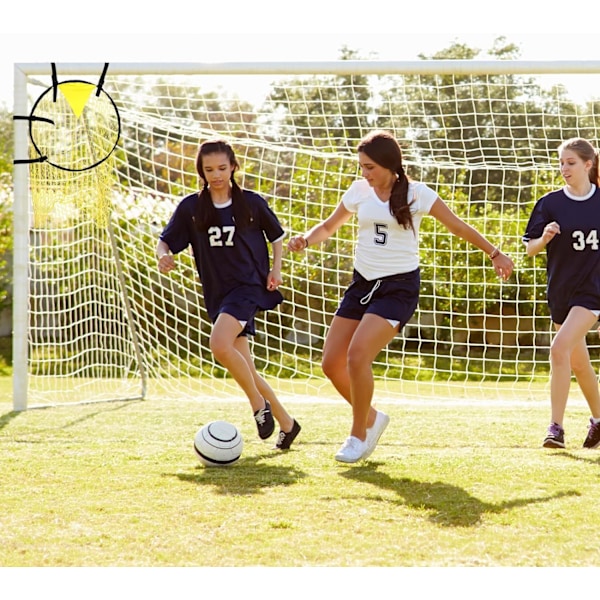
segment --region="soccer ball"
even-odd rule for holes
[[[243,439],[239,431],[234,424],[224,421],[212,421],[199,429],[194,438],[194,449],[201,463],[208,467],[219,466],[227,466],[233,464],[240,458],[243,448]]]

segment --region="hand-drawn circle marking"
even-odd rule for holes
[[[117,107],[110,95],[96,85],[82,80],[68,80],[47,89],[36,101],[29,116],[29,134],[33,145],[40,158],[22,162],[45,162],[59,169],[75,172],[85,171],[96,167],[109,158],[119,142],[121,131],[121,122]],[[90,150],[89,163],[75,166],[65,164],[65,160],[61,162],[61,156],[69,153],[71,149],[65,147],[64,139],[71,139],[71,133],[64,134],[65,128],[73,127],[73,123],[79,119],[83,119],[88,131],[95,132],[99,139],[88,139]],[[65,117],[55,107],[56,102],[65,102],[62,94],[58,97],[56,88],[74,84],[90,87],[90,94],[79,116]],[[102,102],[101,110],[94,110],[93,103]],[[56,135],[46,128],[54,126]],[[105,138],[107,131],[111,131],[111,138]]]

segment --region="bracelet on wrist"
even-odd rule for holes
[[[495,259],[500,253],[500,251],[498,248],[494,248],[494,250],[488,255],[491,260]]]
[[[304,249],[308,248],[309,244],[307,238],[304,236],[302,236],[302,238],[304,242]]]

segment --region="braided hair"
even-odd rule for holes
[[[226,155],[233,169],[230,180],[232,188],[232,201],[233,213],[236,226],[242,228],[247,227],[253,219],[250,209],[245,199],[243,191],[235,180],[234,173],[240,168],[233,149],[229,143],[221,139],[204,141],[199,147],[196,158],[196,171],[204,183],[203,189],[198,193],[199,199],[195,219],[197,230],[206,231],[210,226],[218,224],[217,211],[213,203],[208,184],[203,169],[203,157],[211,154],[222,153]]]
[[[414,229],[408,194],[410,180],[406,174],[402,162],[402,151],[396,139],[387,131],[378,130],[371,133],[361,140],[357,151],[365,154],[376,163],[396,174],[397,178],[393,185],[389,201],[390,212],[401,226],[407,229]]]

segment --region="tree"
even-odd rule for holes
[[[144,80],[132,79],[110,94],[121,112],[128,117],[122,121],[123,130],[122,141],[118,152],[125,156],[120,163],[120,176],[125,181],[139,182],[140,186],[156,190],[158,194],[176,196],[182,195],[196,177],[194,158],[201,138],[217,136],[221,133],[229,136],[231,131],[242,131],[251,136],[254,128],[255,112],[249,103],[214,89],[200,89],[195,93],[190,93],[191,88],[159,80],[149,89]],[[165,121],[182,123],[180,128],[165,128]],[[198,137],[189,137],[189,130],[197,130]]]
[[[11,179],[13,160],[13,123],[12,114],[5,109],[0,109],[0,311],[10,308],[12,301],[11,289],[12,285],[12,242],[13,238],[12,209],[13,192]]]
[[[12,174],[13,164],[14,145],[13,134],[13,123],[12,114],[6,108],[0,108],[0,173],[5,173]]]
[[[354,151],[354,141],[361,138],[373,125],[371,102],[372,94],[367,75],[355,75],[323,76],[308,76],[291,79],[284,85],[276,84],[266,101],[264,111],[277,116],[275,122],[277,126],[272,131],[273,138],[294,146],[312,148]],[[341,53],[340,60],[351,60],[360,58],[357,52],[343,46]]]
[[[552,154],[565,131],[578,131],[581,124],[577,118],[577,108],[559,87],[549,91],[533,84],[532,78],[515,75],[500,75],[440,74],[389,78],[382,94],[383,100],[390,108],[377,122],[380,127],[394,127],[400,138],[408,140],[407,157],[417,164],[435,163],[435,172],[439,173],[439,165],[448,164],[447,180],[451,178],[451,169],[465,167],[464,190],[481,209],[488,201],[500,204],[502,191],[507,188],[514,189],[517,204],[529,203],[539,195],[538,165],[550,163]],[[479,51],[462,44],[455,43],[430,57],[420,58],[471,60],[478,57]],[[489,53],[498,60],[518,58],[518,48],[499,37]],[[425,166],[423,177],[427,178],[428,171]],[[513,165],[513,169],[506,170],[506,165]]]

